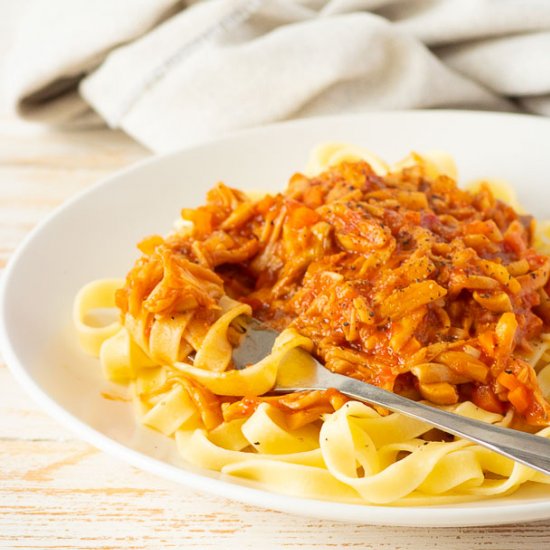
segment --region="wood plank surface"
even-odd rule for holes
[[[550,549],[550,521],[482,528],[394,528],[344,524],[298,517],[244,505],[172,484],[122,463],[87,445],[40,411],[18,386],[5,365],[0,364],[0,548],[60,549],[65,548],[231,548],[248,549],[283,548],[299,550],[330,548],[403,549],[465,549]],[[0,267],[4,266],[16,246],[33,227],[56,206],[102,177],[147,155],[146,151],[122,134],[104,128],[58,133],[23,125],[0,117]]]

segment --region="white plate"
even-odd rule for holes
[[[352,505],[296,498],[267,492],[249,483],[185,465],[176,457],[173,441],[137,425],[128,404],[106,400],[100,393],[111,387],[102,379],[97,361],[85,356],[78,348],[70,317],[73,298],[83,284],[98,277],[123,276],[137,256],[135,243],[147,234],[167,232],[182,207],[198,205],[204,198],[205,191],[219,180],[240,188],[281,190],[292,173],[304,167],[310,148],[323,141],[338,140],[364,145],[389,161],[398,160],[412,150],[443,149],[455,155],[462,181],[482,177],[503,178],[515,185],[522,203],[536,215],[550,217],[550,121],[527,116],[441,111],[371,114],[300,121],[262,128],[146,161],[117,174],[65,204],[31,234],[12,259],[5,276],[1,301],[0,334],[2,353],[18,380],[49,413],[90,443],[134,465],[170,480],[240,501],[300,515],[368,524],[424,526],[453,526],[482,525],[550,518],[550,488],[527,486],[512,496],[467,504],[412,508]]]

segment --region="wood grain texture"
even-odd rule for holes
[[[3,363],[0,367],[0,548],[20,549],[103,548],[235,548],[244,549],[285,548],[297,550],[332,548],[360,548],[381,550],[452,549],[538,550],[550,547],[550,521],[485,528],[444,529],[392,528],[352,525],[297,517],[244,505],[172,484],[120,462],[80,441],[37,408],[18,386]],[[56,206],[104,176],[147,155],[145,151],[122,134],[102,129],[73,132],[51,132],[11,122],[0,117],[0,266],[4,265],[16,246],[33,227]]]

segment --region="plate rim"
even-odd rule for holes
[[[441,118],[458,116],[529,121],[546,127],[550,133],[550,121],[536,115],[450,109],[434,110],[408,110],[323,116],[279,122],[243,130],[160,154],[154,154],[106,176],[69,198],[42,219],[25,237],[11,255],[4,270],[0,287],[0,352],[13,376],[39,406],[79,438],[112,456],[150,473],[200,491],[248,504],[301,516],[368,525],[419,526],[419,517],[424,516],[421,527],[460,527],[498,525],[550,518],[550,500],[520,503],[500,504],[496,507],[470,508],[471,502],[431,506],[381,506],[366,504],[353,504],[294,496],[239,484],[222,475],[218,478],[205,476],[146,455],[119,442],[92,427],[69,412],[43,389],[38,384],[19,359],[8,337],[6,306],[6,296],[17,265],[36,236],[53,220],[75,204],[104,186],[115,185],[119,178],[138,172],[146,166],[163,162],[179,155],[237,139],[282,128],[292,132],[293,127],[319,123],[381,117],[397,118],[401,116]],[[388,522],[388,514],[397,516]],[[482,519],[486,515],[492,515],[491,519]]]

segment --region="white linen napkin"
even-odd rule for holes
[[[550,2],[542,0],[216,0],[183,3],[176,0],[96,0],[92,2],[69,0],[34,1],[18,24],[5,78],[12,107],[26,119],[52,123],[75,124],[90,120],[91,108],[113,128],[121,128],[154,151],[166,151],[236,130],[276,121],[319,115],[387,109],[443,107],[519,110],[550,115]]]

